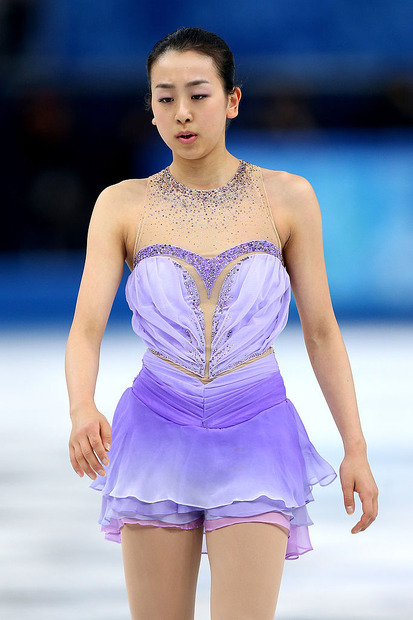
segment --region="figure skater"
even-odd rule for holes
[[[269,620],[274,617],[285,559],[295,559],[313,549],[307,529],[312,523],[307,510],[314,484],[329,485],[338,475],[315,449],[285,388],[272,344],[287,322],[291,288],[294,293],[309,359],[343,441],[344,457],[339,470],[345,508],[351,515],[355,508],[354,492],[359,493],[363,514],[350,532],[365,531],[378,514],[378,490],[368,463],[366,442],[362,432],[350,365],[331,302],[324,261],[320,210],[313,188],[305,178],[288,172],[266,169],[232,155],[225,146],[226,128],[238,114],[242,90],[234,84],[234,57],[224,40],[201,28],[180,28],[156,43],[147,60],[148,101],[158,133],[172,152],[172,164],[146,178],[124,180],[103,189],[96,201],[89,226],[85,264],[66,350],[66,372],[72,427],[69,443],[70,461],[77,474],[91,477],[90,487],[101,492],[100,528],[107,540],[121,543],[127,593],[132,620],[193,620],[201,553],[207,554],[211,572],[211,620]],[[132,314],[132,328],[147,346],[140,370],[120,397],[111,425],[94,403],[101,341],[126,262],[131,271],[124,291]]]

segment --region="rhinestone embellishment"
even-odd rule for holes
[[[222,269],[237,257],[250,252],[263,252],[274,255],[284,266],[283,256],[277,245],[269,241],[261,240],[251,240],[237,245],[224,251],[212,258],[207,258],[189,250],[170,244],[155,244],[144,247],[139,250],[135,256],[134,261],[134,267],[136,267],[140,261],[151,256],[162,255],[174,256],[182,259],[193,266],[198,272],[204,282],[209,299],[213,286]]]
[[[149,177],[144,200],[139,211],[139,220],[133,254],[134,288],[130,303],[140,309],[139,287],[162,287],[162,282],[154,279],[172,276],[173,287],[169,281],[165,289],[171,297],[171,308],[164,302],[160,311],[169,327],[170,339],[158,338],[149,308],[143,313],[141,325],[134,325],[153,353],[206,380],[210,380],[250,359],[261,356],[278,329],[278,314],[283,305],[282,299],[274,301],[271,277],[273,271],[275,287],[284,280],[288,287],[288,273],[280,268],[285,266],[280,238],[274,220],[264,181],[265,172],[257,166],[240,159],[237,171],[228,182],[220,187],[204,190],[188,187],[172,176],[169,166]],[[248,306],[253,303],[256,292],[263,323],[238,320],[238,311],[243,317],[243,310],[237,301],[238,295]],[[145,258],[166,256],[168,261],[150,262],[139,270],[139,265]],[[253,260],[257,253],[275,256],[275,261]],[[151,298],[151,291],[144,289],[141,303]],[[245,290],[242,285],[243,265],[246,279]],[[253,338],[257,327],[257,343]],[[264,282],[268,292],[263,290]]]

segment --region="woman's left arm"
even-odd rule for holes
[[[367,446],[361,427],[351,367],[341,333],[332,306],[325,265],[322,236],[322,224],[319,204],[311,184],[304,178],[297,175],[290,175],[285,179],[282,199],[289,224],[289,235],[283,249],[287,269],[300,318],[306,347],[313,370],[341,436],[346,453],[339,469],[345,508],[350,515],[354,512],[354,492],[358,492],[362,505],[363,513],[360,520],[350,532],[355,533],[365,530],[376,518],[378,513],[378,490],[367,459]]]

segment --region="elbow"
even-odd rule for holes
[[[333,312],[328,318],[325,317],[321,320],[310,325],[303,326],[304,341],[308,350],[318,349],[336,338],[341,336],[340,330],[336,319]]]
[[[94,346],[100,346],[103,336],[104,329],[99,325],[97,321],[89,320],[82,320],[75,316],[69,334],[68,341],[78,341],[80,340],[85,341]]]

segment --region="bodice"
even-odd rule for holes
[[[268,201],[261,168],[241,159],[236,173],[228,183],[216,189],[200,190],[188,187],[177,181],[166,168],[148,178],[147,192],[139,221],[134,251],[133,269],[127,281],[125,293],[132,315],[132,327],[152,352],[207,381],[269,351],[273,341],[286,324],[290,299],[290,280],[284,265],[280,240]]]
[[[284,327],[287,321],[290,298],[290,283],[288,274],[283,265],[281,252],[275,244],[264,240],[254,240],[233,247],[212,258],[206,258],[184,248],[167,244],[155,244],[144,247],[135,255],[134,266],[126,285],[126,297],[133,314],[131,326],[153,352],[198,375],[210,379],[264,353]]]

